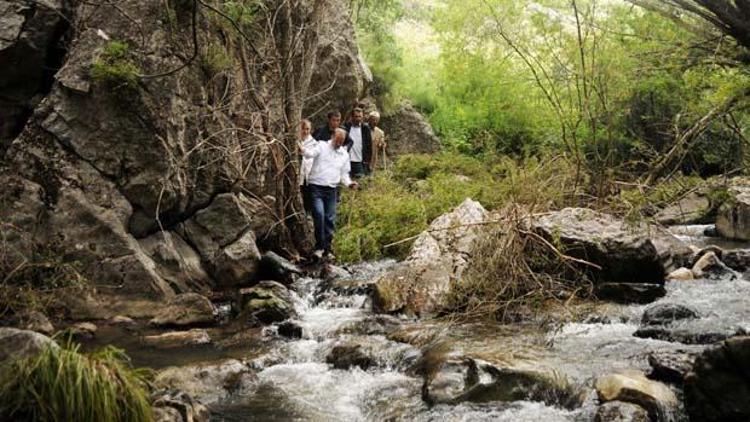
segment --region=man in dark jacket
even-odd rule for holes
[[[331,110],[327,115],[327,123],[324,125],[317,128],[312,135],[314,139],[318,141],[322,141],[326,142],[332,139],[336,129],[340,127],[341,119],[341,113],[336,110]],[[347,138],[344,144],[348,149],[351,144],[351,139]]]
[[[364,123],[364,111],[360,108],[353,108],[350,122],[343,127],[348,133],[348,138],[347,142],[352,141],[348,146],[351,164],[351,177],[357,178],[370,173],[369,167],[372,155],[372,133],[368,124]]]

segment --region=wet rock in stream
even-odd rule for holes
[[[153,409],[153,418],[154,422],[208,422],[210,414],[207,408],[202,404],[185,392],[173,389],[163,389],[153,393],[151,398]]]
[[[601,402],[620,401],[637,404],[647,410],[651,420],[666,421],[672,420],[670,416],[679,404],[676,394],[667,386],[657,381],[650,380],[638,371],[626,371],[600,377],[596,380],[595,387]]]
[[[696,358],[696,353],[680,350],[674,351],[655,351],[648,354],[648,362],[652,369],[649,378],[668,383],[682,384],[685,378],[692,368]]]
[[[679,320],[688,319],[694,319],[700,317],[697,311],[692,308],[680,304],[666,303],[662,303],[649,307],[645,310],[641,319],[641,324],[646,326],[651,325],[663,325],[672,323]]]
[[[298,324],[294,322],[288,321],[284,321],[278,325],[277,329],[277,333],[281,336],[288,338],[294,339],[298,339],[302,337],[303,331],[302,327]]]
[[[613,401],[602,404],[598,409],[595,418],[595,422],[649,422],[650,419],[647,411],[640,406],[630,403],[619,401]]]
[[[154,380],[157,385],[162,385],[181,390],[204,404],[211,404],[227,397],[244,386],[255,381],[257,377],[247,364],[237,359],[230,359],[223,361],[202,363],[178,367],[170,367],[159,372]]]
[[[750,366],[750,337],[743,336],[729,339],[721,344],[708,349],[698,357],[692,370],[685,379],[685,397],[686,407],[692,421],[745,421],[750,420]]]
[[[696,278],[723,279],[730,279],[736,277],[736,273],[730,268],[722,262],[715,252],[711,251],[702,255],[695,263],[692,268],[692,272]]]
[[[279,322],[296,316],[297,314],[294,308],[292,296],[287,288],[278,282],[272,281],[262,281],[253,287],[240,290],[241,313],[239,318],[253,326],[257,322],[264,324],[270,324],[274,322]]]
[[[366,354],[362,349],[362,346],[358,344],[348,344],[344,345],[339,345],[335,346],[326,358],[326,362],[333,365],[334,369],[348,369],[352,367],[358,367],[361,369],[365,370],[375,365],[374,359]]]
[[[429,363],[435,367],[423,369],[424,381],[422,391],[423,400],[431,405],[442,404],[456,404],[464,402],[485,403],[498,401],[503,402],[510,402],[522,400],[540,401],[550,405],[557,405],[565,407],[574,407],[580,404],[581,396],[562,378],[558,374],[542,372],[530,369],[506,367],[498,367],[482,360],[465,357],[453,357],[447,356],[442,361]]]
[[[666,295],[666,290],[663,284],[641,283],[600,283],[595,285],[594,291],[597,298],[625,304],[634,303],[644,304],[652,302]]]

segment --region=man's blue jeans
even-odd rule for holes
[[[337,201],[337,188],[311,184],[308,187],[311,200],[313,221],[315,230],[315,250],[331,251],[331,244],[335,228],[335,224]]]

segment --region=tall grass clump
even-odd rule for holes
[[[460,280],[452,285],[448,297],[446,309],[447,313],[458,318],[475,319],[491,319],[508,322],[524,319],[548,304],[556,302],[564,304],[576,297],[590,297],[594,287],[581,268],[582,261],[565,255],[562,247],[553,240],[546,239],[529,228],[531,213],[518,206],[510,206],[495,214],[494,223],[477,241],[472,257]]]
[[[61,347],[48,347],[36,356],[13,361],[0,368],[0,420],[101,422],[140,422],[153,420],[147,385],[147,372],[133,369],[123,351],[110,346],[89,355],[80,354],[77,346]]]

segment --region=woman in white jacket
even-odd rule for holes
[[[309,214],[311,207],[311,200],[308,185],[308,178],[312,169],[314,158],[308,158],[303,155],[300,167],[299,179],[300,189],[302,196],[305,211]],[[313,147],[317,142],[311,135],[312,125],[310,121],[304,118],[300,123],[299,139],[298,143],[301,151],[307,148]]]

